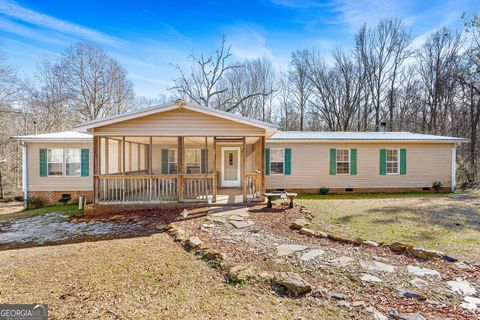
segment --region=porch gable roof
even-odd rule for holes
[[[278,131],[277,127],[272,124],[254,119],[250,119],[239,115],[217,109],[209,108],[182,101],[173,101],[160,105],[141,110],[129,112],[117,115],[90,121],[74,126],[74,130],[81,132],[89,131],[95,128],[101,127],[147,116],[175,110],[185,109],[229,120],[265,130],[269,133],[272,134]]]

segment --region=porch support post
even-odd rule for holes
[[[246,155],[247,157],[246,151],[247,153],[246,146],[246,137],[243,137],[243,147],[242,158],[243,178],[243,186],[242,190],[243,198],[243,202],[246,203],[247,201],[247,184],[246,165]]]
[[[153,137],[151,136],[150,135],[149,144],[148,151],[149,149],[148,156],[148,169],[149,175],[152,175],[152,167],[153,149]]]
[[[217,199],[217,178],[216,159],[216,137],[214,137],[213,148],[213,154],[212,152],[213,158],[213,202],[216,203]]]
[[[178,144],[177,148],[178,152],[178,182],[177,186],[178,200],[180,202],[184,201],[184,176],[183,178],[185,166],[184,165],[184,137],[182,136],[178,138]]]
[[[93,193],[94,198],[93,200],[96,205],[98,202],[98,185],[99,181],[98,176],[98,137],[94,135],[93,144],[93,156],[94,154],[93,160],[94,158],[93,165],[93,174],[94,178]]]
[[[260,197],[260,201],[263,202],[264,202],[265,198],[264,199],[264,194],[266,190],[265,171],[265,150],[266,146],[265,139],[266,141],[265,136],[262,136],[261,141],[261,188],[260,193],[261,191]]]
[[[126,153],[125,149],[126,145],[126,139],[124,135],[122,138],[122,176],[123,174],[122,183],[122,202],[126,201],[125,200],[126,190],[125,191],[126,185],[125,177],[126,169]]]
[[[105,174],[109,174],[109,141],[107,137],[105,137]]]

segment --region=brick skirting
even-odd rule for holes
[[[61,198],[62,194],[70,194],[73,199],[69,202],[75,203],[73,202],[78,202],[78,196],[87,196],[87,202],[93,202],[93,191],[28,191],[28,198],[35,197],[42,199],[46,204],[59,204],[58,200]]]
[[[348,192],[346,188],[330,188],[329,193],[343,194],[350,193],[402,193],[414,191],[419,192],[431,193],[436,191],[430,187],[424,189],[420,187],[418,188],[351,188]],[[309,194],[320,194],[320,188],[285,188],[285,191],[289,192]],[[450,188],[445,187],[439,192],[451,192]],[[267,191],[275,191],[275,189],[270,189]]]

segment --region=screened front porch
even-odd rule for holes
[[[100,136],[94,136],[94,183],[95,203],[101,204],[144,203],[209,202],[220,204],[232,204],[259,201],[265,188],[263,175],[265,142],[265,137],[190,137]]]

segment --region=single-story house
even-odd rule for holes
[[[64,194],[70,194],[74,200],[82,195],[99,204],[156,203],[199,201],[211,200],[216,203],[258,201],[265,190],[280,190],[314,193],[327,186],[333,192],[396,192],[412,190],[430,190],[434,182],[439,181],[444,188],[455,189],[456,145],[468,140],[461,138],[401,132],[312,132],[278,131],[274,125],[218,110],[177,101],[146,109],[122,114],[83,123],[76,127],[76,131],[13,137],[23,147],[23,185],[25,198],[38,196],[49,202],[55,202]]]

